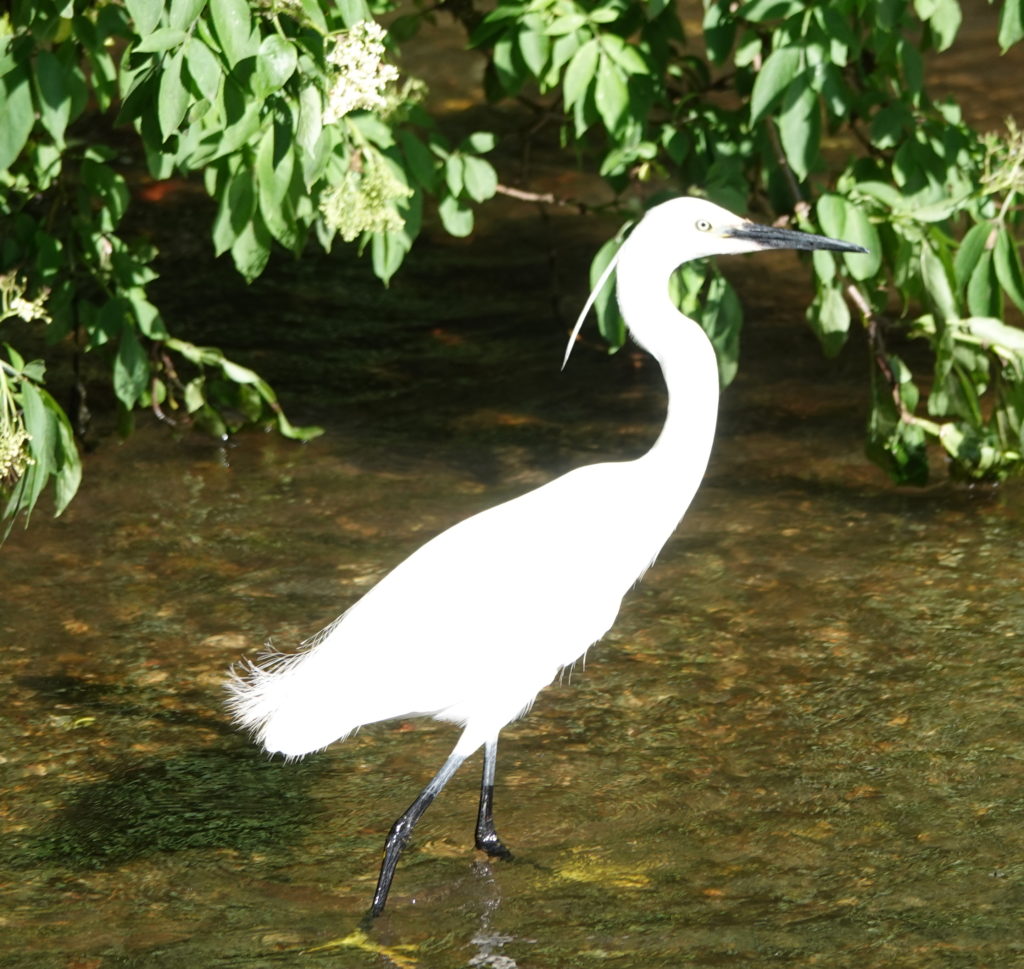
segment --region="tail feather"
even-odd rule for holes
[[[231,675],[225,686],[228,693],[227,706],[235,723],[249,732],[271,753],[279,752],[290,758],[300,758],[347,736],[360,724],[347,718],[343,686],[332,677],[324,676],[316,650],[332,627],[328,627],[294,653],[286,654],[268,647],[254,661],[246,659],[231,668]]]

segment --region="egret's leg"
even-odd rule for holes
[[[512,857],[511,853],[499,838],[495,829],[492,812],[494,783],[495,778],[497,737],[485,744],[483,770],[478,817],[476,827],[476,847],[492,857],[507,859]]]
[[[385,843],[385,851],[376,889],[369,914],[374,917],[380,915],[384,908],[400,854],[410,839],[414,826],[441,790],[454,774],[468,754],[462,750],[459,744],[441,768],[410,806],[396,821],[392,827]]]

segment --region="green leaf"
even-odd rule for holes
[[[216,254],[219,255],[231,248],[243,230],[249,223],[255,211],[257,200],[256,189],[252,169],[242,166],[230,176],[226,191],[222,193],[217,215],[215,218],[212,235]]]
[[[973,226],[965,235],[961,242],[954,259],[954,272],[959,293],[964,291],[982,254],[987,247],[987,243],[993,228],[990,222],[980,222]]]
[[[968,283],[967,290],[967,301],[969,310],[972,316],[989,317],[1002,317],[1002,303],[999,285],[994,264],[993,252],[987,249],[980,256]]]
[[[259,42],[259,32],[253,28],[249,4],[244,0],[210,0],[209,5],[217,37],[230,66],[233,67],[242,60],[257,53]]]
[[[705,3],[705,11],[703,25],[703,35],[705,46],[711,61],[719,64],[724,63],[733,47],[737,26],[737,21],[725,7],[722,3],[718,2]]]
[[[915,0],[915,9],[919,17],[928,23],[936,39],[936,47],[938,51],[943,51],[949,48],[953,42],[959,29],[962,20],[962,16],[959,0]]]
[[[574,34],[586,25],[587,19],[583,14],[573,12],[556,18],[547,26],[547,34],[552,37]],[[514,8],[504,8],[508,10],[510,15],[515,15]]]
[[[786,90],[778,120],[779,136],[787,162],[799,181],[804,181],[818,161],[821,126],[821,116],[817,94],[799,78]]]
[[[146,299],[144,290],[138,289],[129,292],[126,297],[132,309],[136,321],[140,330],[145,336],[155,340],[163,340],[169,335],[158,309]]]
[[[604,54],[620,67],[628,75],[646,75],[650,74],[650,68],[637,47],[626,43],[623,39],[613,34],[606,34],[601,41],[601,46]]]
[[[482,158],[471,155],[463,156],[463,181],[466,194],[476,202],[483,202],[493,197],[497,188],[498,182],[497,174],[491,164]]]
[[[445,183],[451,196],[456,197],[463,195],[465,162],[463,156],[456,152],[446,158],[443,169],[445,178]]]
[[[446,195],[438,205],[438,212],[444,227],[449,234],[456,237],[466,237],[472,233],[474,221],[473,213],[471,208],[452,195]]]
[[[198,93],[212,103],[217,102],[222,76],[220,63],[208,46],[195,36],[190,36],[185,46],[185,65],[188,73],[195,85]]]
[[[160,21],[164,6],[163,0],[124,0],[125,4],[132,19],[136,32],[141,36],[145,36],[151,33]]]
[[[987,346],[1002,348],[1014,355],[1024,357],[1024,330],[1007,324],[997,319],[986,317],[970,317],[962,322],[969,331]]]
[[[847,270],[854,279],[861,281],[874,277],[882,266],[882,243],[875,225],[871,222],[864,210],[844,199],[845,206],[843,236],[845,241],[862,246],[868,250],[867,254],[851,253],[844,253],[842,257]]]
[[[734,15],[737,19],[756,23],[787,19],[795,14],[803,12],[806,6],[805,0],[752,0],[750,2],[743,4]]]
[[[56,472],[58,465],[57,453],[59,432],[53,412],[46,404],[47,393],[28,381],[22,381],[19,386],[18,400],[21,405],[25,429],[29,436],[28,450],[33,462],[22,480],[22,492],[16,505],[30,513],[35,505],[50,475]]]
[[[323,137],[322,110],[322,98],[318,89],[311,84],[301,88],[298,98],[298,117],[295,135],[296,144],[302,149],[300,155],[304,181],[307,189],[311,188],[319,179],[325,170],[330,159],[328,139]]]
[[[522,61],[530,71],[534,78],[538,78],[542,76],[546,68],[551,50],[551,39],[539,29],[526,25],[516,36],[516,40]]]
[[[1024,311],[1024,279],[1019,252],[1009,230],[1004,227],[999,230],[994,251],[994,263],[997,279],[1005,292],[1018,308]]]
[[[146,353],[133,328],[126,326],[122,329],[113,371],[113,388],[118,399],[130,410],[134,407],[145,390],[150,376],[150,371]]]
[[[998,42],[1003,53],[1024,37],[1024,3],[1020,0],[1004,0],[1000,16]]]
[[[839,287],[830,286],[824,290],[816,313],[811,313],[811,319],[826,356],[835,356],[844,345],[849,331],[851,316],[848,305]]]
[[[69,91],[65,78],[65,69],[58,58],[50,51],[43,50],[38,53],[36,61],[36,81],[39,97],[40,122],[60,148],[64,146],[64,134],[70,115],[72,105]]]
[[[184,30],[167,27],[161,27],[152,33],[143,36],[135,48],[136,52],[159,53],[182,45],[188,37]]]
[[[256,69],[252,83],[256,96],[262,98],[281,89],[296,71],[298,55],[294,44],[277,34],[271,34],[264,38],[259,47],[256,57]]]
[[[591,39],[577,51],[569,62],[565,72],[563,83],[563,97],[566,109],[572,108],[576,103],[582,99],[594,81],[599,58],[599,47],[596,39]]]
[[[231,252],[235,267],[248,283],[260,275],[268,262],[272,243],[271,235],[257,212],[238,235],[231,247]]]
[[[182,70],[184,63],[184,50],[180,50],[164,60],[160,77],[159,97],[157,106],[160,131],[164,140],[177,131],[191,100],[182,76]]]
[[[720,385],[726,387],[732,382],[738,370],[740,335],[743,317],[741,305],[735,291],[726,278],[715,270],[707,288],[707,296],[697,315],[698,320],[715,349]]]
[[[496,144],[496,137],[493,132],[479,131],[471,134],[464,140],[463,147],[476,154],[486,154],[493,150]]]
[[[959,316],[957,304],[946,267],[940,257],[926,241],[921,248],[920,262],[922,280],[926,294],[938,318],[944,322],[956,320]]]
[[[612,349],[617,349],[624,344],[626,336],[625,323],[621,315],[615,295],[616,290],[614,274],[595,297],[593,305],[600,334]],[[595,287],[623,242],[619,234],[605,242],[595,255],[590,265],[589,279],[591,290]]]
[[[773,51],[764,62],[755,80],[750,99],[750,124],[754,125],[771,108],[800,73],[802,62],[802,51],[794,47],[785,47]]]
[[[82,478],[82,462],[76,446],[73,432],[66,415],[47,393],[47,405],[54,416],[58,432],[58,468],[54,481],[54,515],[59,516],[66,508],[77,492]]]
[[[371,248],[372,265],[375,274],[386,286],[400,267],[410,247],[410,241],[404,232],[383,231],[375,233],[372,238]]]
[[[170,6],[169,23],[171,27],[186,30],[191,27],[206,5],[207,0],[171,0]]]
[[[422,140],[409,130],[402,128],[396,133],[405,162],[405,166],[413,180],[430,192],[434,192],[437,179],[434,157]]]
[[[294,211],[293,189],[299,195],[299,185],[292,182],[295,171],[295,155],[291,148],[291,140],[282,127],[268,129],[261,142],[257,152],[256,167],[260,214],[270,233],[276,240],[289,249],[296,249],[301,238]],[[283,154],[275,158],[275,147],[283,143]]]
[[[836,263],[834,253],[828,251],[818,250],[812,251],[812,263],[816,277],[822,284],[829,284],[836,278]]]
[[[608,58],[602,55],[598,71],[594,95],[596,108],[607,130],[612,133],[618,132],[629,106],[629,91],[625,76],[618,66],[610,62]]]
[[[32,129],[35,117],[33,106],[28,72],[24,66],[19,65],[0,80],[0,172],[6,171],[20,154]]]
[[[366,0],[336,0],[337,6],[341,14],[346,27],[350,27],[361,21],[373,20],[372,13]]]

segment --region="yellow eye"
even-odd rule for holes
[[[707,232],[711,231],[712,227],[711,223],[705,219],[698,219],[695,224],[696,230],[700,232]]]

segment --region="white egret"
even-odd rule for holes
[[[713,347],[698,324],[681,314],[669,298],[669,276],[682,263],[703,257],[775,249],[865,251],[859,246],[815,235],[752,223],[700,198],[676,198],[649,210],[617,253],[617,298],[631,336],[661,364],[668,393],[668,412],[661,434],[651,449],[638,459],[583,466],[519,497],[476,514],[436,536],[403,561],[347,611],[292,655],[272,654],[233,673],[229,704],[238,724],[252,731],[266,749],[296,759],[344,738],[363,725],[400,717],[425,716],[462,725],[462,735],[443,766],[391,828],[370,913],[377,916],[385,905],[397,862],[417,821],[464,760],[482,746],[485,754],[475,845],[493,857],[511,856],[494,829],[492,805],[498,731],[528,710],[538,692],[583,655],[613,625],[623,597],[654,560],[687,509],[704,474],[715,432],[719,379]],[[628,500],[631,514],[613,517],[607,511]],[[593,292],[571,336],[566,358],[593,297]]]

